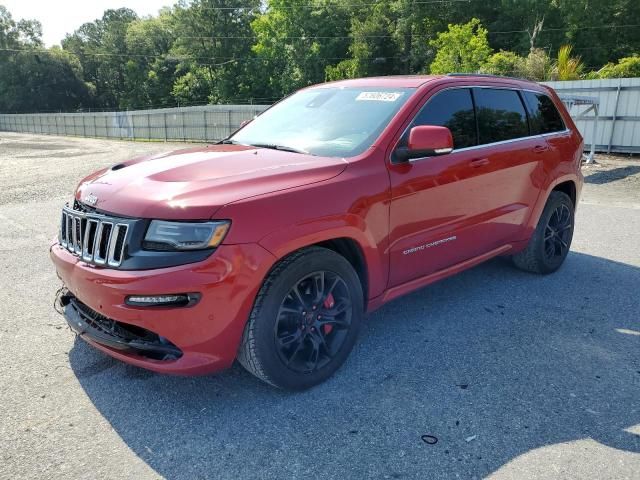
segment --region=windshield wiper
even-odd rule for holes
[[[295,149],[295,148],[282,145],[272,144],[250,144],[254,147],[263,148],[277,150],[289,152],[303,154],[309,154],[309,152],[299,149]]]

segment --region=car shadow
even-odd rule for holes
[[[637,300],[640,268],[578,253],[572,253],[561,270],[552,276],[535,276],[513,269],[505,260],[497,259],[398,300],[373,313],[365,324],[357,347],[341,370],[328,382],[304,393],[284,393],[261,383],[237,366],[217,376],[186,378],[161,376],[117,362],[77,340],[69,355],[72,368],[90,400],[127,445],[158,474],[168,478],[467,478],[487,476],[521,455],[541,447],[588,438],[621,451],[640,453],[640,436],[627,430],[640,424],[640,313]]]
[[[585,176],[585,183],[600,185],[624,179],[630,176],[640,173],[640,166],[633,165],[629,166],[621,167],[610,170],[601,171]]]

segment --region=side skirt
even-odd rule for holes
[[[433,283],[465,270],[473,267],[490,259],[506,253],[513,249],[513,245],[507,244],[478,256],[464,261],[455,265],[433,273],[410,281],[387,290],[386,292],[379,296],[370,300],[368,307],[368,312],[372,312],[390,301]]]

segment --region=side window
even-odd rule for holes
[[[529,136],[529,130],[526,111],[518,92],[514,90],[478,88],[473,90],[478,118],[479,144],[486,144]]]
[[[554,103],[547,95],[527,91],[523,92],[530,114],[531,134],[544,134],[562,131],[566,128],[563,120]]]
[[[430,99],[417,116],[411,126],[428,125],[443,126],[448,128],[452,133],[455,149],[463,148],[477,145],[476,123],[472,97],[470,89],[452,89],[438,93]]]

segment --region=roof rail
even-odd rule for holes
[[[516,80],[520,81],[524,81],[532,83],[536,83],[531,80],[525,78],[519,77],[504,76],[491,74],[481,73],[454,73],[456,72],[447,74],[447,76],[456,77],[479,77],[496,78]]]

